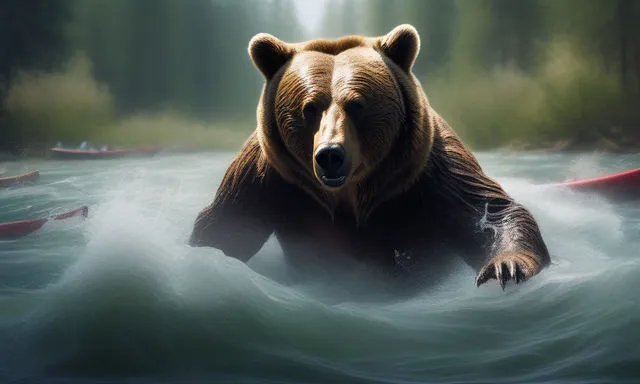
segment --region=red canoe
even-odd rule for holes
[[[630,170],[599,177],[579,180],[573,180],[559,183],[549,184],[547,186],[569,188],[573,190],[596,193],[616,199],[633,200],[640,199],[640,168]]]
[[[124,149],[102,150],[80,150],[74,149],[52,148],[49,149],[52,158],[64,160],[77,160],[100,159],[109,159],[136,156],[152,156],[159,152],[161,148],[156,146],[152,146],[148,147],[144,147]]]
[[[51,218],[42,218],[16,221],[4,223],[0,223],[0,240],[13,240],[27,235],[34,232],[42,227]],[[54,215],[51,219],[55,220],[62,220],[81,215],[85,219],[88,215],[88,206],[83,206],[79,208],[65,213]]]
[[[27,182],[32,182],[36,181],[39,177],[39,170],[33,170],[26,173],[18,175],[0,178],[0,187],[9,187]]]

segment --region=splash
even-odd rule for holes
[[[77,179],[29,192],[35,201],[40,193],[51,193],[53,206],[79,196],[93,200],[89,220],[64,230],[83,232],[58,243],[60,228],[53,228],[47,235],[24,243],[38,268],[46,262],[60,265],[61,274],[52,274],[48,285],[21,295],[20,304],[30,310],[17,324],[0,329],[2,360],[16,372],[13,377],[42,382],[44,376],[161,377],[200,373],[217,382],[405,382],[498,381],[507,378],[519,382],[581,379],[589,369],[609,370],[626,363],[634,347],[629,336],[640,322],[637,299],[639,262],[635,254],[638,244],[638,208],[618,206],[601,198],[560,190],[542,190],[523,177],[498,177],[505,189],[534,214],[552,254],[553,265],[523,285],[508,285],[503,293],[497,284],[474,288],[474,272],[463,264],[438,286],[410,297],[388,302],[346,299],[337,295],[340,290],[368,290],[362,275],[352,272],[353,285],[339,285],[331,278],[295,285],[286,284],[285,264],[279,247],[273,239],[246,265],[212,248],[191,248],[185,244],[196,213],[211,200],[229,158],[210,155],[181,156],[92,168],[86,165],[59,174],[58,180],[81,174]],[[16,265],[2,264],[4,270]],[[57,252],[46,253],[47,246]]]
[[[601,165],[600,158],[597,154],[583,154],[573,161],[569,167],[566,181],[567,181],[597,177],[606,174],[606,170],[604,166]]]

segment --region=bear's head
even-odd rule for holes
[[[348,190],[352,200],[368,200],[362,195],[375,193],[377,201],[399,189],[406,188],[407,180],[415,177],[426,163],[433,136],[428,119],[428,102],[418,82],[411,72],[420,47],[420,37],[412,25],[401,25],[381,37],[349,36],[334,40],[318,39],[300,43],[286,43],[269,34],[261,33],[252,38],[249,45],[249,56],[266,81],[258,107],[258,140],[269,162],[285,179],[302,187],[330,207],[340,193]]]

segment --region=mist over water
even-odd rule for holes
[[[287,274],[279,246],[273,239],[246,265],[211,248],[190,248],[186,244],[196,213],[211,201],[233,153],[160,155],[155,158],[88,162],[36,162],[9,164],[8,169],[38,168],[42,177],[36,186],[0,191],[0,221],[44,216],[88,204],[89,219],[47,223],[40,231],[18,240],[0,242],[0,381],[49,382],[102,382],[365,383],[550,383],[632,383],[640,379],[640,278],[640,204],[615,203],[596,196],[546,188],[543,183],[580,177],[638,167],[640,156],[533,154],[509,155],[495,152],[477,154],[483,168],[536,216],[552,256],[553,265],[522,286],[507,285],[504,293],[494,281],[476,289],[473,270],[461,263],[442,283],[410,297],[391,297],[366,273],[356,270],[299,284],[286,284]]]

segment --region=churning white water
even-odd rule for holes
[[[440,284],[410,297],[388,298],[360,271],[348,271],[337,280],[328,277],[296,285],[286,284],[285,267],[277,244],[273,239],[246,265],[211,248],[190,248],[186,244],[196,213],[210,202],[233,154],[207,153],[183,155],[161,155],[148,159],[77,162],[33,162],[4,165],[10,169],[38,168],[42,175],[37,185],[0,191],[0,221],[44,216],[89,204],[89,218],[48,223],[40,231],[18,240],[0,242],[0,382],[107,382],[360,383],[498,383],[509,382],[608,383],[637,382],[640,377],[640,203],[616,203],[597,196],[541,187],[542,183],[611,172],[640,166],[640,156],[482,153],[477,156],[486,172],[534,213],[552,255],[553,265],[525,284],[501,290],[494,280],[479,288],[474,287],[474,271],[462,264]]]

